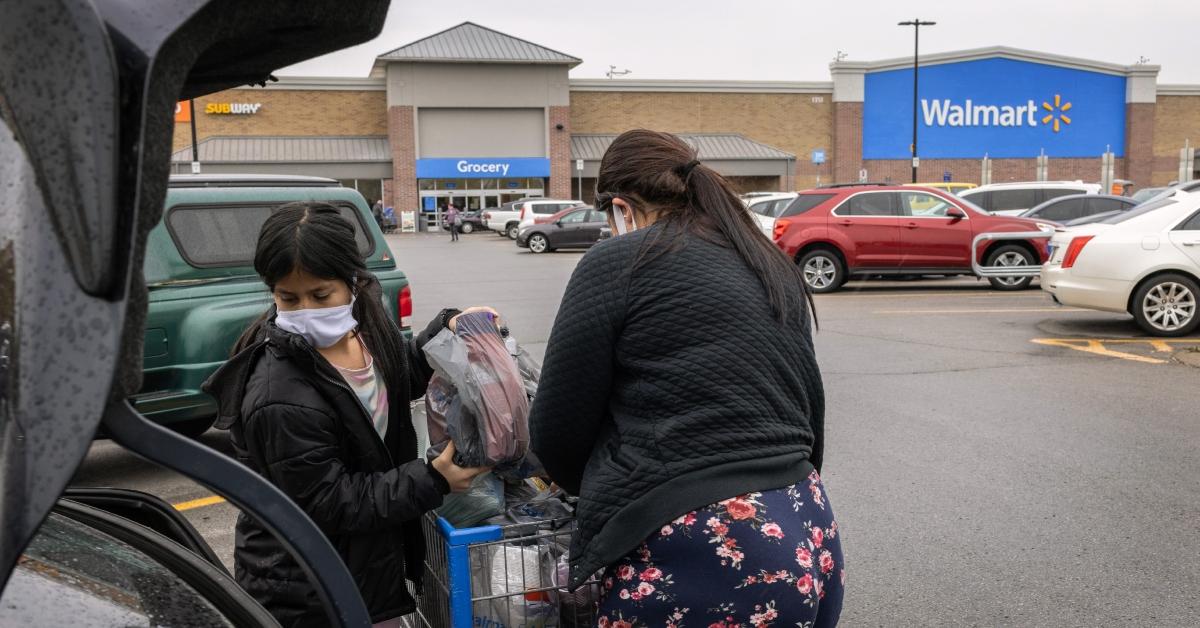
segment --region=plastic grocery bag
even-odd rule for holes
[[[547,567],[549,557],[545,549],[535,545],[524,546],[500,545],[491,547],[487,558],[489,595],[502,596],[491,601],[490,617],[496,624],[512,628],[557,628],[559,624],[560,610],[558,605],[546,591],[536,591],[553,585],[551,572]]]
[[[426,394],[427,414],[432,456],[439,454],[448,440],[453,440],[457,450],[455,463],[461,466],[518,467],[525,459],[529,444],[528,422],[529,396],[517,361],[511,353],[488,313],[473,313],[459,316],[455,332],[443,330],[425,345],[424,351],[435,372]]]
[[[499,478],[489,472],[476,477],[468,490],[462,493],[452,493],[446,497],[441,507],[436,510],[437,514],[457,528],[471,527],[503,513],[505,502],[505,485]]]

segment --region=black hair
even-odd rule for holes
[[[784,321],[796,317],[802,320],[811,312],[815,324],[815,308],[801,269],[764,236],[727,180],[718,173],[697,160],[696,151],[679,137],[668,133],[639,129],[625,132],[615,139],[602,158],[597,179],[597,209],[608,211],[613,198],[622,198],[636,209],[656,211],[658,222],[710,240],[722,242],[734,249],[759,279],[778,319]],[[634,267],[671,250],[671,246],[655,246],[661,233],[638,256]]]
[[[295,202],[280,206],[264,223],[259,235],[254,260],[254,269],[272,291],[278,282],[298,269],[322,279],[343,281],[356,295],[353,314],[358,324],[358,331],[387,382],[392,383],[405,376],[407,365],[401,348],[405,346],[399,327],[382,305],[382,288],[378,280],[368,269],[356,242],[354,226],[332,205],[320,202]],[[254,344],[260,337],[262,327],[275,309],[270,308],[244,331],[234,347],[235,354]]]

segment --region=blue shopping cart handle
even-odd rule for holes
[[[439,530],[449,545],[455,546],[500,540],[502,536],[502,530],[500,526],[492,525],[460,529],[456,528],[444,518],[439,516],[437,520]]]

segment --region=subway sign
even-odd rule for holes
[[[1124,76],[1000,58],[921,67],[917,116],[919,157],[933,158],[1033,158],[1043,153],[1052,157],[1097,157],[1109,149],[1119,157],[1124,155],[1126,80]],[[865,99],[863,109],[863,159],[910,159],[913,117],[912,68],[868,73],[865,79]]]
[[[259,103],[208,103],[205,107],[205,113],[211,115],[249,115],[256,114],[263,104]]]
[[[510,157],[508,158],[425,158],[416,160],[416,178],[421,179],[491,178],[550,177],[550,160],[545,158]]]

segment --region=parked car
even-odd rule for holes
[[[1200,291],[1200,193],[1177,192],[1170,197],[1142,205],[1134,210],[1095,224],[1058,231],[1051,242],[1052,258],[1043,268],[1041,286],[1057,303],[1074,307],[1131,314],[1142,329],[1152,335],[1169,337],[1190,335],[1200,324],[1196,309]]]
[[[149,292],[144,345],[142,388],[132,399],[137,409],[155,422],[195,436],[207,430],[216,415],[216,402],[199,387],[224,361],[242,330],[268,307],[272,298],[252,267],[258,231],[275,207],[291,201],[321,201],[336,205],[356,229],[356,238],[370,270],[377,275],[383,288],[385,305],[406,334],[410,334],[412,305],[410,289],[362,195],[327,178],[270,175],[177,175],[170,178],[162,221],[149,234],[143,273]]]
[[[851,276],[973,275],[973,260],[988,266],[1025,266],[1042,264],[1046,257],[1046,240],[997,240],[972,252],[973,238],[982,233],[1053,231],[1054,225],[1020,217],[994,216],[966,200],[936,189],[899,186],[869,186],[803,191],[775,223],[774,242],[803,269],[805,279],[813,293],[835,292]],[[989,277],[992,286],[999,290],[1021,290],[1031,285],[1032,277]]]
[[[926,183],[904,184],[910,187],[925,187],[937,189],[955,195],[959,195],[967,190],[976,188],[978,184],[962,182],[934,182],[930,183]]]
[[[771,237],[776,219],[798,195],[795,193],[779,193],[775,194],[756,196],[745,200],[748,208],[759,227],[767,237]]]
[[[1132,198],[1123,196],[1092,194],[1080,194],[1053,198],[1021,214],[1022,217],[1054,222],[1064,224],[1098,214],[1127,211],[1138,204]]]
[[[968,200],[992,214],[1016,216],[1048,200],[1062,196],[1082,194],[1099,194],[1102,188],[1099,184],[1076,181],[1043,181],[1039,182],[1018,182],[983,185],[960,193],[959,196]]]
[[[522,225],[523,217],[523,211],[529,203],[533,203],[536,209],[532,214],[543,215],[552,215],[563,209],[582,204],[577,201],[550,199],[539,197],[531,197],[503,204],[500,208],[485,210],[482,217],[484,226],[502,236],[506,236],[515,240]],[[532,224],[531,217],[527,224]]]
[[[1152,199],[1168,189],[1167,185],[1160,187],[1149,187],[1140,189],[1134,192],[1131,197],[1135,202],[1140,203],[1145,202]]]
[[[541,199],[543,200],[530,200],[520,206],[518,230],[533,225],[538,218],[546,218],[554,216],[564,210],[583,206],[582,201],[570,200]]]
[[[532,224],[521,229],[516,241],[517,246],[529,249],[532,253],[540,254],[564,248],[589,248],[601,240],[609,225],[605,214],[590,207],[564,209],[553,216],[551,221],[539,224]]]
[[[179,102],[243,85],[267,82],[276,70],[374,38],[382,28],[388,1],[366,0],[350,11],[334,0],[282,4],[208,0],[169,5],[79,1],[68,6],[51,0],[26,0],[6,7],[0,58],[0,162],[5,185],[0,185],[0,417],[0,468],[5,490],[0,491],[0,615],[5,626],[128,625],[179,626],[278,626],[263,607],[238,587],[209,547],[174,508],[149,494],[116,489],[86,490],[66,488],[102,427],[124,449],[221,495],[273,533],[310,582],[331,626],[369,626],[372,622],[354,580],[327,537],[300,508],[270,482],[228,456],[151,422],[128,400],[141,386],[148,295],[143,279],[148,247],[170,244],[147,236],[160,221],[169,190],[172,109]],[[188,253],[214,261],[214,268],[194,268],[195,284],[170,286],[180,301],[217,286],[223,270],[215,264],[228,243],[255,239],[256,232],[219,234],[215,251],[193,245]],[[222,223],[177,208],[198,227]],[[259,307],[262,295],[245,294],[246,307]],[[203,348],[204,337],[187,339],[193,348]],[[370,215],[356,194],[353,208]],[[220,315],[200,308],[193,316]],[[211,340],[227,351],[224,337]],[[243,202],[268,201],[241,195]]]
[[[459,219],[458,226],[460,233],[467,234],[472,233],[478,229],[483,229],[483,210],[465,210],[459,212]],[[443,215],[441,226],[442,229],[448,230],[448,226]]]

